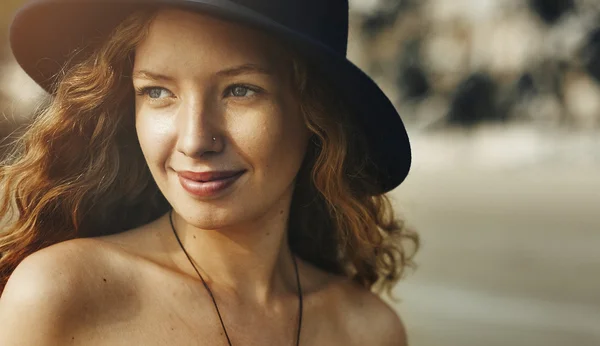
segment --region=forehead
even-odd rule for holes
[[[161,9],[150,24],[148,34],[136,49],[136,65],[153,65],[178,66],[192,68],[218,66],[249,63],[265,64],[274,67],[282,60],[283,50],[276,46],[274,39],[256,29],[221,19],[205,14],[174,9]]]

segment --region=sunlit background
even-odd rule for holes
[[[396,292],[401,301],[393,303],[406,323],[411,346],[600,346],[600,136],[600,0],[351,0],[350,58],[372,76],[396,104],[408,128],[413,145],[414,164],[409,178],[391,194],[399,213],[422,234],[423,247],[417,258],[419,268],[398,285]],[[1,62],[0,71],[0,135],[8,141],[16,136],[44,95],[13,62],[6,40],[7,27],[15,8],[23,0],[3,0],[0,6]]]

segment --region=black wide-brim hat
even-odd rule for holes
[[[17,61],[29,76],[50,93],[56,77],[67,61],[71,53],[95,39],[106,35],[131,13],[146,6],[175,6],[214,15],[262,29],[293,44],[303,56],[329,80],[357,118],[358,125],[367,136],[368,148],[382,194],[398,186],[407,177],[411,162],[411,151],[408,137],[403,122],[391,102],[373,80],[346,58],[348,34],[348,0],[36,0],[28,3],[17,12],[10,29],[10,44]]]

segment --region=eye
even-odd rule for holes
[[[230,87],[229,87],[226,92],[227,96],[240,97],[240,98],[245,97],[250,97],[255,95],[258,91],[257,89],[244,85],[234,85]]]
[[[158,87],[146,87],[138,90],[137,89],[137,94],[141,96],[146,96],[152,100],[157,100],[164,99],[164,98],[172,96],[171,92],[164,88]]]

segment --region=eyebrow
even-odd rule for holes
[[[138,70],[133,73],[132,77],[135,79],[137,78],[158,81],[172,81],[175,79],[174,78],[164,75],[145,70]]]
[[[274,73],[270,70],[261,66],[254,64],[245,64],[237,66],[218,71],[216,74],[218,76],[227,76],[229,77],[244,74],[258,74],[273,75]],[[159,81],[173,81],[175,78],[158,73],[157,73],[146,70],[139,70],[134,72],[132,76],[134,79],[136,78]]]
[[[236,66],[222,70],[217,73],[218,76],[233,76],[243,74],[260,74],[273,75],[272,71],[259,65],[253,64],[245,64]]]

